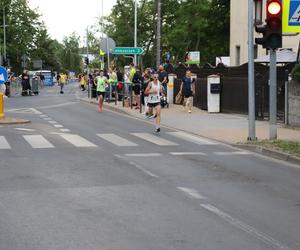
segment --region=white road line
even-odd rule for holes
[[[52,124],[57,124],[57,122],[55,121],[50,120],[49,123]]]
[[[175,143],[159,137],[159,136],[148,134],[150,133],[131,133],[132,135],[144,140],[145,140],[159,146],[176,146],[179,145]]]
[[[134,154],[125,154],[126,157],[158,157],[163,155],[159,153],[136,153]]]
[[[32,132],[37,131],[35,129],[21,128],[15,128],[15,130],[19,131]]]
[[[63,128],[64,126],[59,124],[55,124],[54,127],[57,128]]]
[[[62,107],[69,105],[73,105],[77,103],[75,102],[65,102],[67,103],[55,104],[56,105],[42,106],[38,108],[45,109],[49,109],[53,108]]]
[[[78,135],[72,134],[59,134],[59,136],[60,136],[67,141],[76,147],[97,147],[97,145],[96,145],[82,137]]]
[[[34,114],[41,115],[42,113],[36,109],[34,108],[30,108],[30,109]]]
[[[249,225],[248,225],[241,221],[235,218],[215,207],[209,204],[200,204],[202,208],[203,208],[216,215],[229,223],[235,227],[236,227],[256,238],[262,241],[266,244],[271,246],[277,249],[284,250],[292,250],[292,249],[284,245],[275,239],[268,235],[260,231]]]
[[[70,130],[68,129],[60,129],[61,132],[70,132]]]
[[[177,132],[168,132],[167,134],[171,135],[178,138],[201,145],[216,145],[219,144],[210,140],[206,139],[193,135],[184,132],[180,132],[181,131]]]
[[[9,144],[4,136],[0,136],[0,149],[11,149],[10,145]]]
[[[147,170],[141,166],[137,164],[134,162],[129,162],[129,164],[133,166],[139,170],[150,176],[154,178],[159,178],[159,176],[154,174],[148,170]]]
[[[23,135],[24,139],[30,144],[32,148],[37,149],[41,149],[54,148],[54,146],[46,139],[41,135]]]
[[[97,134],[97,136],[117,146],[122,147],[129,147],[138,146],[138,144],[132,142],[126,139],[116,135],[112,134]]]
[[[170,155],[179,156],[195,156],[199,155],[204,156],[208,154],[201,152],[170,152]]]
[[[253,154],[251,152],[241,151],[237,151],[235,152],[214,152],[215,155],[224,156],[239,155],[249,155]]]
[[[113,155],[119,159],[123,159],[124,157],[118,154]]]
[[[204,200],[208,198],[200,194],[197,190],[189,188],[183,187],[177,187],[177,189],[196,199],[203,200]]]

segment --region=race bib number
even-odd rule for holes
[[[151,96],[151,99],[150,97],[151,102],[159,102],[159,96]]]

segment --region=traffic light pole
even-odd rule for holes
[[[276,50],[270,49],[270,72],[269,93],[269,112],[270,116],[269,121],[270,125],[269,138],[271,140],[276,140],[277,138],[277,81],[276,54]]]
[[[254,25],[253,14],[253,0],[248,0],[248,114],[249,126],[248,124],[249,129],[248,140],[252,141],[256,140],[255,127],[255,92],[254,71],[254,57],[253,30]]]

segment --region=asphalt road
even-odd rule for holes
[[[106,110],[101,114],[97,112],[97,107],[79,101],[80,96],[85,95],[75,85],[67,86],[66,95],[59,95],[58,87],[42,89],[40,96],[28,97],[17,97],[6,100],[6,115],[30,119],[32,124],[0,127],[0,250],[54,249],[155,250],[165,249],[188,250],[207,250],[300,249],[300,169],[294,165],[264,157],[228,146],[167,128],[163,128],[160,135],[154,135],[154,125],[146,121],[135,119]]]

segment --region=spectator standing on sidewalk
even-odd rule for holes
[[[137,105],[135,109],[140,109],[141,101],[141,94],[140,96],[141,87],[143,80],[143,78],[140,69],[137,67],[134,75],[132,81],[134,84],[133,88],[136,100]]]
[[[195,94],[195,79],[192,79],[191,74],[192,74],[190,70],[187,70],[186,72],[186,76],[182,79],[182,83],[180,88],[184,97],[184,106],[185,108],[188,107],[188,113],[191,113],[192,111],[193,101],[193,97]]]
[[[5,84],[6,86],[5,95],[8,97],[12,96],[11,95],[10,89],[12,81],[13,81],[13,74],[9,68],[8,73],[8,79]]]
[[[29,91],[29,95],[33,95],[31,91],[30,78],[30,77],[27,70],[25,69],[20,77],[21,77],[22,92],[22,96],[26,96],[28,95],[28,91]]]
[[[40,74],[40,83],[41,89],[44,85],[45,77],[41,72]]]
[[[80,86],[82,91],[85,91],[86,90],[85,86],[86,82],[85,83],[85,78],[84,74],[80,74],[79,76],[79,80]]]
[[[153,77],[153,81],[151,81],[145,91],[145,92],[148,96],[148,104],[149,108],[151,108],[155,109],[156,113],[156,122],[155,132],[158,133],[160,132],[161,111],[160,96],[164,94],[163,91],[161,84],[158,79],[158,73],[154,73]]]
[[[122,96],[121,93],[123,89],[123,84],[124,78],[122,72],[118,69],[120,68],[116,68],[116,71],[118,83],[117,87],[118,97],[118,101],[121,101],[122,100]]]
[[[161,83],[164,89],[164,93],[167,93],[168,76],[168,74],[165,70],[163,65],[160,65],[159,68],[158,75],[158,79]]]

